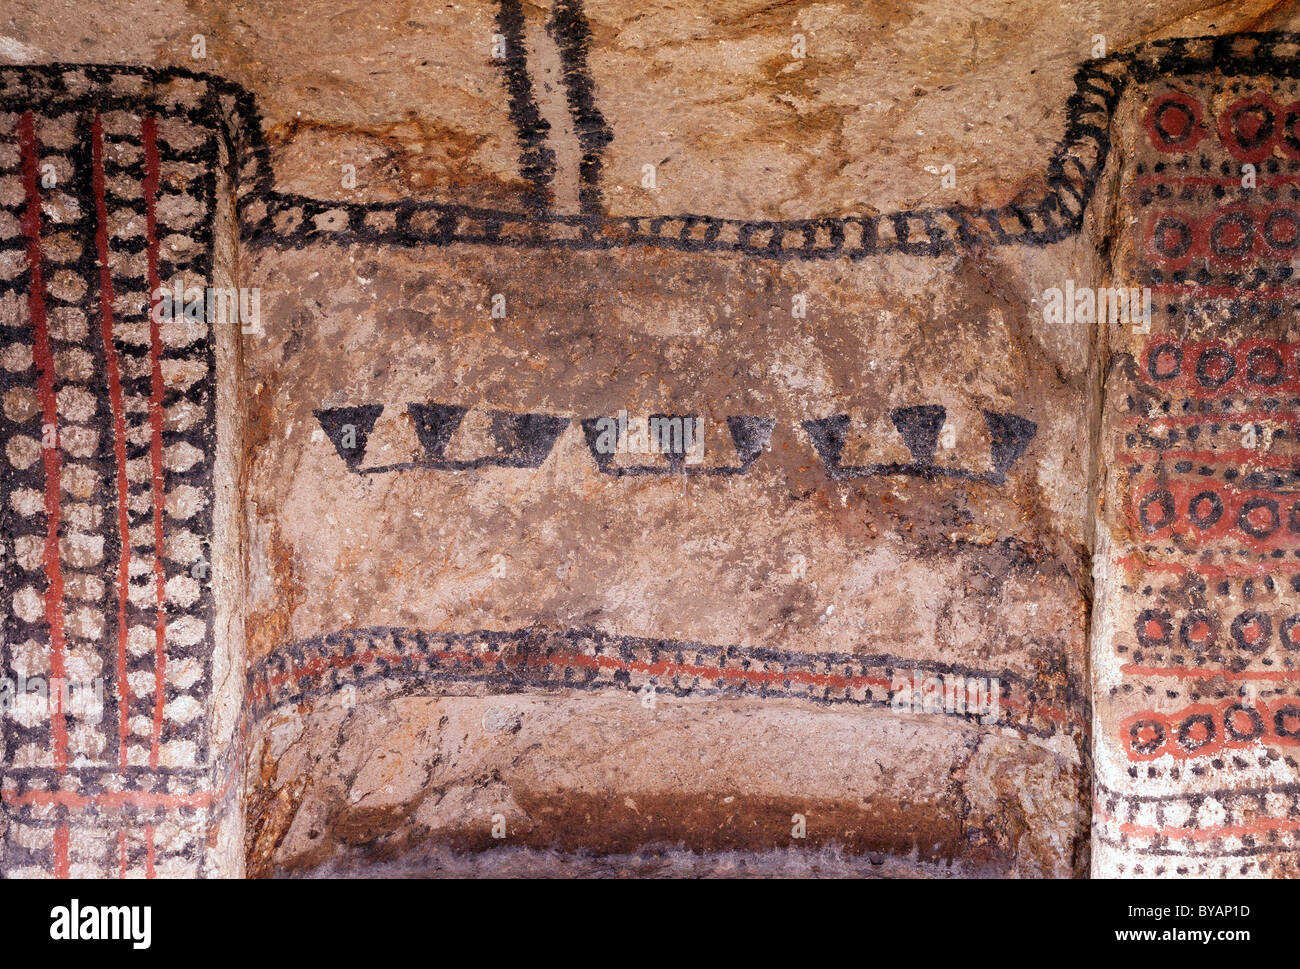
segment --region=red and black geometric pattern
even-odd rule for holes
[[[1292,58],[1256,75],[1231,70],[1152,80],[1124,199],[1132,211],[1137,282],[1153,293],[1152,335],[1133,339],[1131,361],[1114,382],[1124,388],[1110,406],[1119,428],[1109,460],[1117,485],[1111,525],[1120,576],[1118,596],[1102,608],[1115,624],[1093,659],[1112,724],[1096,740],[1100,776],[1095,822],[1096,853],[1108,874],[1295,874],[1300,727],[1300,371],[1290,332],[1300,307],[1291,263],[1300,244],[1300,84]]]
[[[213,769],[208,741],[213,605],[205,568],[211,535],[215,436],[213,345],[207,321],[155,319],[150,294],[177,275],[204,286],[210,278],[217,151],[214,93],[206,82],[183,78],[159,83],[143,75],[89,67],[0,73],[0,468],[7,560],[0,593],[4,635],[3,676],[37,691],[21,693],[3,721],[5,830],[0,865],[7,874],[106,875],[200,874],[204,824],[178,815],[181,806],[211,799]],[[67,702],[97,683],[96,703]]]
[[[1063,136],[1047,164],[1040,196],[989,209],[959,206],[786,222],[604,215],[598,203],[599,147],[611,134],[592,105],[579,104],[587,152],[582,213],[492,210],[420,200],[378,204],[340,204],[278,191],[254,100],[233,83],[181,70],[75,65],[0,68],[0,519],[5,564],[0,595],[3,677],[104,683],[104,701],[93,712],[21,699],[3,715],[0,866],[7,875],[204,875],[208,827],[236,789],[237,749],[212,749],[214,603],[205,565],[211,558],[216,417],[212,320],[156,321],[150,294],[177,274],[211,285],[217,191],[232,185],[245,246],[455,245],[586,250],[651,247],[779,260],[861,259],[889,253],[931,257],[1004,245],[1046,246],[1079,232],[1111,150],[1111,120],[1125,92],[1145,100],[1144,138],[1130,192],[1141,278],[1157,297],[1159,337],[1134,367],[1124,437],[1112,461],[1123,477],[1126,576],[1113,658],[1123,673],[1110,689],[1134,708],[1112,741],[1126,752],[1123,792],[1102,787],[1098,810],[1100,843],[1153,861],[1177,853],[1224,874],[1245,850],[1260,868],[1293,846],[1283,835],[1295,821],[1293,617],[1300,609],[1300,533],[1292,529],[1299,377],[1287,328],[1300,305],[1289,262],[1300,228],[1300,40],[1288,34],[1164,40],[1080,66]],[[804,696],[817,702],[887,702],[877,681],[906,658],[765,656],[735,648],[580,636],[543,647],[526,633],[482,633],[469,638],[355,630],[334,641],[288,647],[249,683],[258,709],[299,692],[328,689],[340,667],[355,675],[496,678],[507,688],[634,685],[640,677],[667,677],[673,689]],[[1029,732],[1057,730],[1083,702],[997,672],[1010,683],[1007,725]],[[1263,829],[1246,831],[1241,802],[1261,805]],[[577,58],[587,40],[576,21],[563,46]],[[1243,188],[1241,165],[1256,165],[1255,188]]]

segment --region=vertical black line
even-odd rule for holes
[[[584,214],[602,215],[603,201],[600,186],[604,149],[613,139],[613,133],[595,102],[595,87],[587,66],[587,54],[592,37],[580,0],[556,0],[547,29],[558,48],[562,63],[567,102],[582,153],[580,168],[580,206]]]
[[[217,402],[219,387],[217,364],[218,325],[233,326],[236,344],[243,321],[225,322],[207,319],[208,339],[201,351],[206,374],[199,383],[204,386],[205,414],[200,447],[204,459],[192,470],[202,468],[201,479],[206,496],[205,505],[193,520],[201,529],[201,556],[207,564],[207,572],[201,579],[198,613],[204,624],[205,636],[199,657],[204,671],[203,688],[210,699],[216,692],[213,670],[217,646],[216,611],[213,566],[218,550],[214,549],[218,491],[214,486],[217,456],[219,448]],[[215,286],[218,205],[217,194],[219,186],[234,194],[234,185],[218,186],[221,167],[217,134],[209,126],[202,147],[208,164],[199,181],[203,219],[192,232],[200,244],[199,253],[193,258],[204,286]],[[209,718],[198,718],[194,738],[197,748],[196,764],[211,766]],[[202,102],[212,117],[219,117],[220,104],[216,94],[210,87]],[[242,307],[238,264],[232,267],[234,278],[227,281],[235,287],[237,309]],[[215,813],[209,809],[208,824]]]
[[[525,23],[521,0],[500,0],[497,27],[504,40],[505,56],[501,63],[509,99],[509,116],[516,129],[517,139],[521,147],[520,160],[520,173],[532,186],[525,200],[527,207],[536,215],[550,210],[552,202],[551,183],[555,169],[555,153],[546,143],[550,126],[540,113],[528,72],[524,30]]]

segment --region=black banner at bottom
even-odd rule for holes
[[[1283,882],[864,880],[592,881],[462,880],[296,880],[288,881],[124,882],[0,882],[0,920],[8,954],[107,955],[126,961],[156,957],[270,955],[283,951],[296,959],[374,957],[401,945],[468,944],[496,961],[512,947],[531,952],[579,941],[587,951],[703,954],[716,950],[734,962],[739,948],[770,959],[772,944],[853,950],[871,958],[1004,958],[1016,952],[1103,953],[1134,950],[1149,956],[1182,958],[1192,950],[1229,958],[1261,943],[1279,947],[1289,941],[1297,891]]]

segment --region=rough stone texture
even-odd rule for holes
[[[0,68],[0,322],[5,326],[5,675],[44,673],[81,658],[106,681],[110,716],[79,734],[19,710],[5,720],[3,871],[7,874],[469,873],[974,875],[1292,874],[1297,813],[1289,641],[1289,482],[1247,478],[1258,465],[1289,474],[1289,238],[1271,210],[1290,204],[1297,50],[1291,39],[1163,40],[1294,26],[1277,4],[1040,5],[646,4],[568,0],[358,8],[330,1],[303,4],[20,5],[0,31],[0,56],[34,66],[96,60],[128,69]],[[174,343],[208,364],[189,400],[201,414],[198,479],[179,450],[116,453],[109,355],[163,362]],[[258,288],[262,326],[150,330],[142,298],[104,309],[101,250],[115,282],[175,272],[173,247],[197,247],[203,283]],[[1043,317],[1045,292],[1075,286],[1149,285],[1157,295],[1151,331]],[[597,419],[620,413],[700,417],[703,457],[601,453]],[[1199,609],[1225,642],[1243,610],[1267,615],[1269,646],[1180,658],[1151,648]],[[1278,402],[1254,402],[1209,436],[1257,430],[1252,450],[1187,444],[1168,432],[1201,421],[1185,397],[1218,408],[1258,371]],[[108,552],[52,581],[65,520],[83,512],[50,483],[50,468],[74,467],[86,447],[87,534]],[[1173,516],[1211,479],[1232,509],[1212,535],[1140,518],[1150,489],[1170,489]],[[913,687],[935,676],[997,691],[988,710],[913,709]],[[1260,174],[1245,203],[1255,250],[1209,232],[1248,159]],[[210,575],[167,518],[196,479]],[[1204,340],[1223,340],[1243,376],[1207,390],[1194,368]],[[1276,529],[1245,541],[1227,527],[1248,497],[1280,502]],[[128,375],[143,429],[178,399],[146,370]],[[107,216],[97,209],[96,113],[130,156],[105,168]],[[1175,267],[1153,218],[1209,218]],[[1259,92],[1274,99],[1272,136],[1246,120],[1220,135],[1235,101]],[[202,620],[188,642],[131,640],[133,621],[167,626],[188,609]],[[1171,91],[1202,106],[1187,131],[1149,121]],[[180,104],[198,146],[167,129],[151,176],[149,127]],[[41,298],[79,309],[85,329],[32,315]],[[125,502],[129,528],[164,523],[163,541],[131,531],[124,556],[116,510]],[[196,216],[166,197],[193,182],[209,206]],[[78,379],[92,386],[90,413],[62,413]],[[40,411],[55,409],[59,446],[40,447]],[[1169,377],[1159,345],[1184,342],[1182,372]],[[40,261],[67,262],[70,278],[34,276]],[[1228,709],[1244,683],[1258,716]],[[125,562],[130,595],[118,614],[118,567]],[[47,156],[61,172],[53,189],[38,180]],[[1086,62],[1100,33],[1113,54]]]

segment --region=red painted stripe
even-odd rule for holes
[[[1153,175],[1136,178],[1132,184],[1136,187],[1142,187],[1166,185],[1191,186],[1239,186],[1241,179],[1237,177],[1181,176],[1174,177]],[[1257,186],[1262,187],[1300,183],[1300,176],[1288,175],[1281,175],[1257,178]]]
[[[155,836],[154,827],[151,823],[145,826],[145,835],[147,848],[146,859],[146,877],[150,879],[156,878],[155,859]]]
[[[1156,417],[1147,417],[1131,415],[1125,417],[1125,423],[1132,425],[1147,424],[1154,428],[1160,425],[1180,425],[1217,424],[1221,425],[1249,423],[1294,423],[1300,419],[1300,414],[1288,409],[1270,412],[1224,413],[1210,414],[1164,415]],[[1253,453],[1247,448],[1246,454]]]
[[[156,118],[151,115],[143,119],[141,132],[145,157],[145,175],[143,185],[146,208],[147,263],[150,292],[150,353],[152,386],[149,409],[151,431],[150,456],[152,475],[155,593],[155,699],[149,765],[154,768],[158,766],[165,697],[166,650],[165,571],[163,562],[164,542],[163,517],[165,499],[162,460],[162,419],[163,377],[161,369],[161,334],[154,294],[160,289],[156,205],[160,176]]]
[[[511,665],[521,665],[537,669],[574,667],[636,672],[656,676],[686,675],[703,679],[724,679],[762,685],[775,685],[789,682],[840,689],[870,686],[890,689],[891,681],[882,677],[863,675],[850,676],[795,670],[745,670],[738,667],[718,667],[661,660],[654,664],[608,656],[594,656],[578,653],[555,653],[540,657],[508,656],[492,651],[481,654],[457,650],[432,652],[430,659],[468,664],[486,659]],[[272,691],[285,683],[320,674],[328,670],[379,661],[400,665],[404,658],[403,654],[369,650],[345,656],[318,657],[285,672],[263,677],[252,684],[250,694],[255,702],[269,696]],[[1081,719],[1071,712],[1040,703],[1028,704],[1003,694],[999,700],[1000,705],[1012,710],[1025,710],[1030,717],[1037,713],[1059,722],[1083,723]]]
[[[1118,826],[1122,833],[1135,836],[1204,841],[1219,838],[1267,834],[1271,831],[1285,831],[1300,828],[1300,819],[1265,816],[1253,818],[1245,825],[1221,825],[1205,827],[1183,827],[1171,826],[1161,827],[1142,825],[1132,822],[1121,822]],[[1114,823],[1118,820],[1117,816],[1103,809],[1100,799],[1094,798],[1093,806],[1096,823]],[[1279,851],[1289,850],[1282,846],[1278,846]]]
[[[1247,473],[1255,466],[1261,469],[1289,469],[1300,468],[1300,455],[1275,455],[1252,449],[1239,448],[1231,451],[1219,451],[1172,449],[1165,451],[1144,451],[1133,454],[1120,454],[1118,460],[1127,465],[1139,464],[1150,465],[1163,461],[1167,463],[1184,460],[1205,464],[1221,463],[1236,467]]]
[[[28,296],[28,311],[33,333],[33,358],[38,370],[37,393],[42,410],[42,442],[47,427],[55,427],[55,447],[42,447],[44,478],[44,505],[47,521],[43,562],[47,585],[44,598],[45,616],[49,628],[50,674],[52,679],[61,683],[65,677],[63,591],[59,543],[61,513],[60,466],[57,429],[58,419],[53,360],[47,324],[41,241],[41,202],[38,177],[38,153],[32,112],[25,112],[19,120],[19,134],[26,202],[21,220],[31,277]],[[57,771],[64,772],[67,767],[67,734],[60,692],[51,714],[53,757]]]
[[[104,181],[102,118],[96,113],[92,125],[92,184],[96,210],[96,244],[100,275],[101,335],[104,351],[113,428],[117,498],[117,527],[121,542],[118,566],[117,587],[118,594],[116,680],[118,690],[119,738],[118,765],[126,767],[130,688],[126,676],[126,651],[128,635],[126,611],[129,594],[129,565],[131,552],[128,515],[128,484],[126,466],[126,430],[119,362],[113,339],[113,288],[109,254],[107,216]],[[125,843],[123,839],[123,856],[125,860]]]
[[[1232,671],[1219,668],[1154,667],[1128,664],[1121,667],[1121,672],[1127,675],[1148,676],[1159,676],[1183,679],[1210,679],[1221,678],[1227,681],[1300,681],[1300,670],[1280,671]]]
[[[1121,823],[1119,828],[1122,833],[1137,836],[1202,841],[1220,838],[1238,838],[1254,835],[1265,835],[1271,831],[1288,831],[1300,828],[1300,819],[1268,817],[1257,819],[1246,825],[1219,826],[1207,828],[1190,828],[1145,826],[1130,822]],[[1289,850],[1279,846],[1278,851]]]
[[[15,806],[36,806],[40,807],[59,806],[78,811],[91,807],[102,809],[118,809],[132,807],[150,810],[165,810],[207,808],[225,800],[235,779],[235,773],[229,771],[220,789],[199,791],[183,794],[171,794],[137,790],[103,791],[85,795],[69,790],[31,790],[21,793],[6,789],[0,791],[0,803]],[[120,834],[120,844],[125,852],[126,834],[125,829]],[[240,738],[242,742],[246,735],[241,726]]]
[[[1183,295],[1209,299],[1247,298],[1251,299],[1288,298],[1300,295],[1300,285],[1283,285],[1267,287],[1240,287],[1223,284],[1158,284],[1148,288],[1154,293],[1167,294],[1176,296]]]
[[[1228,563],[1220,565],[1155,561],[1136,554],[1118,557],[1117,562],[1132,573],[1163,572],[1184,575],[1192,572],[1206,577],[1229,578],[1262,578],[1278,572],[1297,571],[1300,567],[1300,562],[1279,559],[1257,564],[1241,563]]]
[[[54,877],[64,879],[70,877],[69,844],[70,840],[69,826],[65,823],[59,825],[54,832]]]
[[[36,806],[40,807],[59,806],[74,810],[83,810],[89,807],[105,809],[119,809],[125,807],[133,807],[147,810],[209,807],[218,801],[224,792],[203,791],[191,794],[166,794],[135,790],[111,791],[88,795],[64,790],[33,790],[19,794],[4,790],[2,799],[4,804],[15,806]],[[121,836],[120,842],[125,852],[125,831]]]

